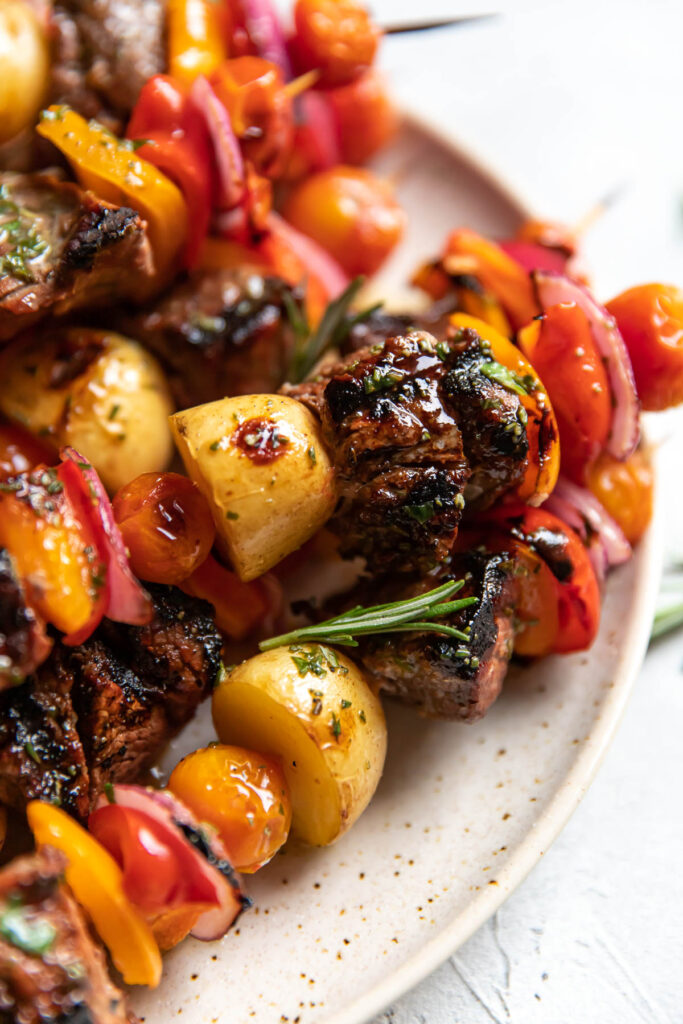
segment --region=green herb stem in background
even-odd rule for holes
[[[355,278],[338,298],[329,303],[317,328],[311,332],[300,308],[292,298],[285,293],[285,303],[288,317],[296,338],[294,354],[287,378],[290,383],[298,383],[304,380],[327,349],[338,343],[350,327],[345,327],[349,322],[347,318],[350,306],[366,280],[360,276]],[[376,308],[372,306],[370,311],[352,317],[351,324],[357,322]]]
[[[432,632],[451,637],[465,643],[469,640],[468,634],[444,623],[431,621],[456,612],[477,602],[477,597],[447,600],[464,587],[464,580],[446,583],[426,593],[410,599],[368,607],[358,606],[340,615],[320,623],[304,627],[259,643],[260,650],[265,651],[281,646],[309,641],[314,642],[329,642],[347,646],[358,646],[356,636],[402,632]]]

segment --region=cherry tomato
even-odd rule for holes
[[[405,220],[404,214],[394,198],[390,184],[367,170],[342,165],[313,175],[294,188],[285,204],[283,212],[286,219],[300,231],[313,239],[331,254],[348,274],[373,274],[383,263],[402,236]]]
[[[148,581],[175,585],[189,577],[208,556],[215,537],[215,525],[206,500],[192,481],[176,473],[147,473],[139,476],[118,491],[113,501],[114,515],[130,554],[130,563],[136,575]]]
[[[552,650],[558,653],[566,653],[588,649],[597,634],[600,618],[600,593],[598,583],[587,550],[578,535],[556,516],[544,510],[521,505],[494,507],[485,517],[513,538],[532,549],[547,565],[558,584],[557,592],[559,628]]]
[[[577,234],[575,230],[561,223],[529,219],[524,222],[518,230],[515,237],[520,242],[538,246],[549,250],[553,250],[564,255],[566,259],[576,254],[578,246]]]
[[[644,409],[656,411],[680,404],[683,400],[683,290],[671,285],[647,284],[628,289],[607,304],[607,309],[615,318],[630,354],[639,397]]]
[[[50,464],[56,461],[56,452],[50,445],[35,437],[24,428],[16,424],[0,422],[0,480],[29,471],[39,464]]]
[[[642,537],[652,517],[654,480],[652,466],[642,451],[638,450],[628,459],[622,462],[606,452],[602,453],[589,469],[587,483],[589,488],[621,528],[629,542],[633,545]]]
[[[240,747],[217,744],[191,753],[177,765],[169,779],[169,787],[190,809],[197,818],[214,826],[227,850],[231,861],[239,871],[254,872],[270,860],[286,840],[291,822],[291,803],[285,778],[278,760]]]
[[[240,142],[245,158],[252,163],[256,171],[269,177],[278,177],[286,166],[294,136],[294,124],[292,100],[285,88],[281,70],[273,63],[260,57],[246,55],[223,62],[209,78],[217,95],[228,111],[233,129]]]
[[[327,91],[325,95],[331,106],[336,125],[341,160],[352,165],[364,163],[391,140],[397,132],[399,121],[396,110],[389,97],[380,73],[371,69],[350,83]]]
[[[297,0],[294,9],[295,35],[292,45],[293,54],[300,71],[318,70],[321,76],[320,81],[324,86],[334,86],[346,84],[367,70],[374,60],[380,36],[380,30],[371,20],[367,10],[354,0]]]
[[[586,468],[598,455],[608,439],[612,417],[612,400],[605,367],[593,340],[590,324],[584,312],[574,302],[551,307],[538,319],[519,332],[518,340],[521,348],[538,373],[549,393],[557,419],[560,434],[562,471],[574,481],[584,484]]]

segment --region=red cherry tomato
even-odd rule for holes
[[[498,506],[486,514],[486,518],[513,538],[527,546],[541,558],[551,571],[558,585],[557,592],[559,630],[551,650],[558,653],[566,653],[588,649],[597,634],[600,618],[600,593],[598,583],[587,551],[578,535],[556,516],[544,510],[520,505]]]
[[[644,409],[656,411],[683,403],[683,291],[677,287],[660,284],[646,284],[629,289],[608,303],[607,308],[615,318],[630,354],[639,397]]]
[[[215,533],[214,521],[206,500],[192,481],[182,475],[173,473],[148,473],[139,476],[119,490],[113,501],[114,516],[130,553],[130,563],[136,575],[145,580],[168,584],[177,584],[189,577],[207,557],[213,544]]]
[[[198,819],[214,826],[237,870],[249,873],[257,870],[270,860],[286,840],[291,822],[291,803],[285,777],[277,759],[238,747],[219,744],[191,753],[176,766],[169,781],[170,790],[182,800]]]
[[[365,71],[373,63],[380,36],[380,30],[372,22],[366,9],[354,0],[297,0],[294,9],[295,36],[292,42],[292,51],[299,71],[318,70],[321,76],[320,82],[326,86],[334,86],[348,83]]]
[[[372,274],[378,269],[401,238],[405,221],[404,214],[394,198],[391,185],[368,170],[343,166],[339,166],[313,175],[294,188],[285,204],[283,211],[285,218],[300,231],[311,238],[330,253],[349,275]]]
[[[593,340],[589,322],[583,311],[574,303],[551,306],[544,314],[519,332],[518,339],[520,347],[536,370],[549,394],[559,427],[562,471],[577,483],[584,483],[586,468],[598,455],[608,439],[612,416],[611,394],[605,368]]]
[[[652,466],[642,451],[638,450],[628,459],[622,462],[606,452],[602,453],[588,471],[588,487],[621,528],[629,542],[634,545],[640,540],[652,518],[654,481]]]

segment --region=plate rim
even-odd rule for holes
[[[362,995],[323,1020],[321,1024],[365,1024],[422,981],[440,966],[488,920],[526,878],[562,831],[587,792],[616,733],[646,655],[658,591],[664,554],[663,509],[658,482],[661,466],[658,447],[649,446],[655,480],[653,517],[646,535],[638,546],[639,563],[634,584],[635,600],[633,610],[637,626],[628,633],[620,657],[623,668],[619,675],[619,683],[611,689],[590,735],[552,799],[497,877],[498,886],[487,886],[461,911],[417,952]],[[419,131],[469,169],[519,213],[520,219],[533,217],[531,208],[513,187],[473,149],[423,115],[404,110],[401,119],[409,128]]]

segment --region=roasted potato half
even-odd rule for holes
[[[360,669],[346,657],[323,645],[309,644],[277,648],[250,658],[228,673],[213,692],[213,722],[221,741],[280,756],[292,799],[292,833],[312,845],[325,846],[335,841],[349,829],[370,802],[381,777],[386,753],[387,733],[382,704],[366,682]]]
[[[301,403],[283,396],[262,394],[227,398],[176,413],[170,418],[175,440],[188,473],[205,495],[214,514],[218,544],[242,580],[249,581],[261,575],[310,538],[329,519],[335,504],[334,472],[315,418]]]
[[[169,463],[173,448],[168,419],[173,407],[166,381],[157,361],[138,344],[117,334],[86,328],[70,328],[52,333],[42,331],[40,336],[18,339],[0,353],[0,412],[37,434],[48,436],[57,446],[70,444],[94,464],[108,490],[112,492],[142,473],[163,471]]]
[[[0,5],[0,145],[33,124],[48,87],[49,65],[48,46],[44,31],[32,6],[24,0],[1,0]]]

